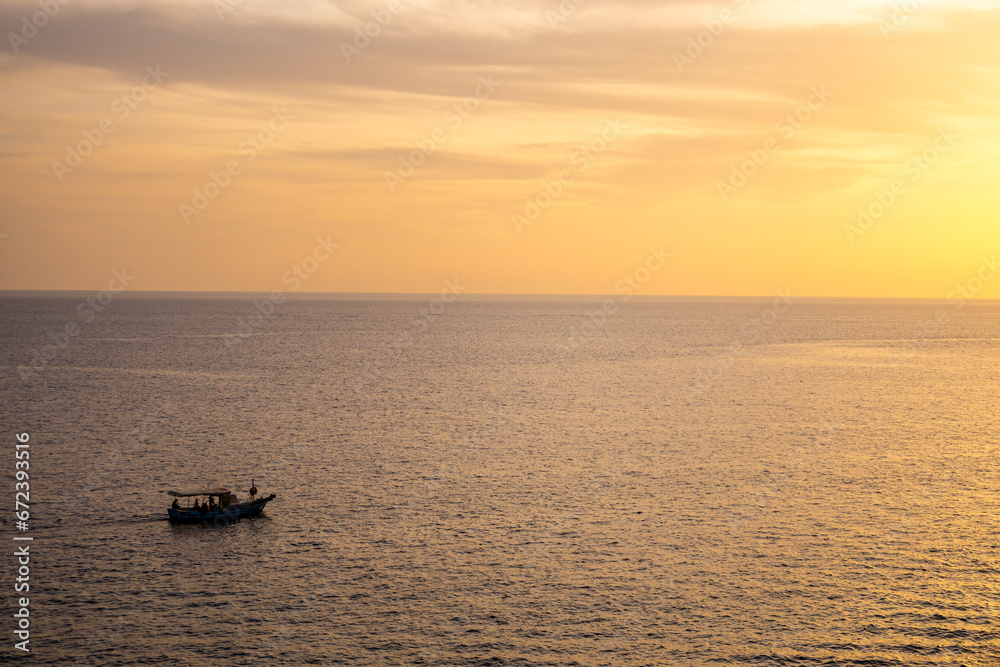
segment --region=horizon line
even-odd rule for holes
[[[437,296],[439,292],[285,292],[278,290],[263,291],[259,290],[135,290],[118,292],[114,296],[125,298],[212,298],[239,297],[248,298],[268,296],[278,292],[290,299],[310,299],[325,298],[390,300],[394,299],[407,300]],[[691,301],[702,300],[714,301],[733,300],[766,300],[781,297],[777,294],[768,295],[704,294],[699,295],[663,294],[634,294],[626,296],[618,294],[570,293],[534,293],[470,292],[457,295],[464,299],[474,297],[486,300],[566,300],[570,299],[593,300],[637,300],[642,301],[665,300]],[[83,289],[0,289],[0,298],[37,297],[65,297],[99,293],[103,290]],[[796,300],[819,301],[946,301],[947,297],[858,296],[834,296],[788,295]],[[1000,302],[1000,298],[979,298],[971,297],[964,300],[984,303]]]

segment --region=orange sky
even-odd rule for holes
[[[33,2],[0,3],[0,174],[0,289],[103,289],[117,268],[135,276],[128,290],[437,292],[447,279],[459,278],[469,293],[609,293],[660,247],[671,256],[642,286],[642,294],[769,295],[782,288],[803,296],[944,297],[1000,251],[1000,45],[1000,4],[993,2],[656,1],[652,0],[254,2],[249,0]],[[304,276],[294,288],[287,273],[308,257],[322,256]],[[984,280],[975,297],[1000,298],[1000,280]],[[317,237],[339,246],[320,251]]]

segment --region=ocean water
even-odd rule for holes
[[[31,651],[18,664],[171,665],[995,665],[1000,663],[997,459],[1000,338],[1000,304],[872,301],[627,301],[562,300],[302,298],[271,305],[257,298],[117,298],[98,313],[81,296],[0,298],[5,492],[13,499],[14,433],[31,433]],[[261,518],[223,527],[175,526],[166,521],[167,489],[196,485],[248,487],[252,477],[262,492],[278,494]],[[14,557],[0,557],[6,610],[13,610]],[[13,658],[13,621],[5,613],[3,659]],[[0,517],[9,547],[15,531],[12,511]]]

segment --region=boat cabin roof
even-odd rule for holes
[[[175,497],[213,496],[220,496],[229,494],[231,492],[225,488],[219,487],[217,488],[209,488],[198,490],[178,491],[172,490],[165,492],[169,495]]]

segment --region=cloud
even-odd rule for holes
[[[210,228],[275,227],[328,216],[403,231],[399,238],[419,244],[415,230],[474,223],[509,232],[509,214],[568,164],[576,146],[593,138],[607,118],[620,116],[630,128],[588,171],[580,174],[533,232],[539,237],[582,216],[595,228],[630,229],[609,223],[616,211],[643,212],[652,230],[666,210],[676,219],[718,219],[752,207],[762,228],[788,218],[788,205],[831,209],[830,199],[840,197],[848,214],[885,178],[943,124],[956,123],[972,138],[948,158],[957,162],[975,150],[978,174],[993,174],[998,125],[1000,52],[994,45],[1000,11],[965,7],[923,8],[905,27],[884,40],[877,21],[891,12],[891,2],[783,2],[755,0],[680,72],[674,60],[730,2],[582,0],[562,21],[548,20],[566,1],[411,0],[349,64],[340,48],[385,2],[241,1],[220,20],[210,0],[137,3],[72,1],[19,51],[0,54],[0,82],[8,96],[0,132],[0,168],[14,177],[0,200],[15,232],[44,223],[52,236],[38,235],[39,248],[86,224],[141,238],[144,224],[175,225],[177,204],[234,156],[241,141],[265,124],[272,105],[288,105],[296,120],[207,212],[192,235]],[[726,209],[714,189],[733,163],[774,133],[777,120],[800,106],[816,85],[826,85],[834,96]],[[159,65],[171,75],[56,191],[50,165],[105,115],[113,98],[137,84],[149,65]],[[383,174],[439,126],[447,109],[474,91],[478,77],[491,73],[502,85],[395,194],[388,194]],[[24,16],[38,10],[35,1],[0,4],[0,34],[18,30]],[[580,242],[603,248],[606,238],[583,234]]]
[[[136,76],[150,63],[171,71],[170,86],[188,83],[234,90],[284,92],[293,96],[328,100],[345,94],[375,97],[386,93],[430,97],[460,97],[468,94],[470,82],[484,72],[495,72],[505,83],[502,99],[524,105],[616,110],[662,117],[741,120],[732,107],[735,100],[749,123],[766,116],[779,100],[794,100],[806,86],[823,81],[843,92],[840,104],[855,103],[870,118],[882,111],[901,114],[970,93],[958,80],[972,69],[996,62],[994,53],[979,53],[969,47],[999,28],[996,13],[978,14],[962,26],[970,32],[947,31],[902,33],[890,45],[880,38],[874,24],[752,28],[735,22],[685,73],[678,72],[670,56],[683,48],[698,26],[649,22],[641,26],[625,25],[630,15],[696,7],[703,13],[723,4],[643,2],[611,3],[588,0],[564,27],[543,30],[517,20],[558,10],[555,2],[533,9],[531,3],[498,6],[487,2],[411,2],[352,63],[345,62],[339,44],[353,39],[350,15],[360,22],[377,3],[352,3],[311,22],[290,12],[267,17],[247,6],[245,13],[220,22],[209,3],[121,7],[116,5],[77,3],[68,6],[23,49],[24,58],[5,62],[5,67],[31,67],[33,59]],[[466,14],[495,19],[504,28],[477,35],[458,19]],[[15,28],[28,5],[0,6],[0,27]],[[612,10],[620,20],[600,23],[586,19]],[[949,53],[947,61],[927,59],[926,52]],[[860,119],[846,112],[840,118],[856,125]]]
[[[777,120],[800,104],[813,85],[827,85],[835,99],[798,139],[813,143],[827,168],[843,171],[871,169],[856,160],[858,144],[879,143],[891,154],[931,132],[944,118],[994,116],[997,104],[977,75],[997,63],[996,51],[978,48],[1000,28],[997,12],[951,13],[933,30],[901,31],[890,43],[880,37],[875,23],[811,23],[794,27],[763,19],[776,11],[774,3],[756,4],[757,18],[729,26],[684,73],[677,71],[673,58],[700,29],[689,21],[665,22],[668,17],[711,16],[734,3],[718,3],[588,0],[554,29],[543,24],[547,12],[558,12],[561,3],[409,2],[352,63],[345,62],[339,44],[353,38],[353,27],[385,7],[380,3],[293,3],[276,12],[273,5],[246,2],[220,20],[210,3],[128,5],[80,2],[68,5],[23,49],[24,57],[1,59],[5,76],[48,68],[88,68],[133,80],[147,65],[158,64],[171,74],[164,87],[213,102],[201,113],[232,118],[251,97],[286,95],[315,116],[325,112],[332,123],[353,124],[356,117],[368,116],[373,127],[392,118],[428,116],[427,127],[448,101],[470,95],[478,76],[490,71],[504,84],[480,115],[479,137],[502,125],[507,135],[492,142],[451,147],[424,174],[449,166],[453,172],[505,178],[521,169],[527,179],[557,164],[572,142],[585,140],[589,120],[625,113],[635,128],[625,142],[636,165],[683,165],[724,165],[772,131]],[[376,146],[321,146],[298,155],[319,155],[364,169],[384,156],[389,169],[399,153],[412,149],[389,129]],[[0,25],[14,27],[32,4],[0,6]],[[561,130],[533,134],[532,126],[557,124]],[[814,18],[828,10],[824,3],[807,3]],[[524,144],[545,144],[548,151],[525,151]],[[493,157],[474,158],[475,150],[489,151]]]

